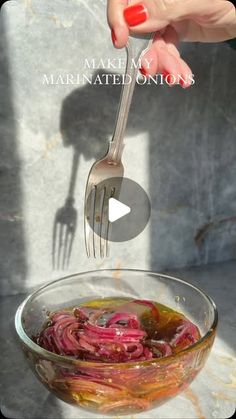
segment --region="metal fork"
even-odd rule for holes
[[[126,70],[124,80],[117,116],[114,133],[111,141],[109,145],[107,154],[101,159],[94,163],[88,175],[84,205],[84,222],[85,244],[88,257],[96,258],[99,253],[101,258],[108,256],[108,246],[110,227],[108,215],[109,199],[112,197],[118,199],[121,187],[122,178],[124,173],[124,168],[121,160],[124,147],[124,136],[137,75],[140,61],[142,57],[150,47],[153,38],[153,34],[148,34],[144,35],[130,35],[126,46],[127,58]]]

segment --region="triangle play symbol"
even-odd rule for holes
[[[128,206],[119,201],[114,198],[110,198],[109,200],[108,217],[110,222],[114,222],[119,219],[123,217],[131,212],[131,208]]]

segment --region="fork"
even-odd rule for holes
[[[118,199],[124,172],[124,167],[121,160],[124,148],[124,136],[135,85],[140,61],[142,57],[150,47],[153,38],[153,34],[137,35],[130,34],[126,47],[127,57],[126,69],[122,91],[120,99],[114,132],[112,139],[109,144],[107,154],[101,159],[96,161],[91,168],[88,176],[85,194],[84,209],[84,226],[85,244],[87,256],[96,258],[98,254],[103,258],[108,256],[108,246],[110,227],[108,212],[109,206],[109,199],[112,198]]]

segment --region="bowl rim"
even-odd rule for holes
[[[122,269],[100,269],[75,273],[48,282],[29,294],[18,307],[15,314],[15,329],[19,339],[27,348],[40,357],[50,361],[62,364],[62,363],[75,366],[101,369],[102,368],[133,368],[143,366],[148,366],[165,363],[173,359],[177,359],[182,355],[190,352],[194,350],[198,347],[200,348],[205,341],[212,336],[214,336],[218,322],[218,311],[215,303],[212,298],[205,293],[202,289],[182,279],[169,275],[147,270],[122,268]],[[46,288],[55,284],[61,281],[67,280],[76,277],[85,275],[99,273],[124,272],[137,272],[165,278],[186,285],[200,293],[210,304],[213,309],[213,321],[207,332],[195,343],[175,354],[160,358],[142,361],[135,361],[115,363],[111,363],[91,361],[82,360],[63,355],[58,355],[43,348],[34,342],[27,334],[24,329],[22,322],[22,316],[24,309],[29,301],[37,294]]]

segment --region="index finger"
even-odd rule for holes
[[[113,31],[114,41],[115,39],[115,45],[117,48],[121,48],[125,46],[126,45],[128,40],[129,30],[127,23],[125,22],[124,15],[123,13],[128,4],[128,0],[108,0],[107,11],[107,17],[108,23],[110,27]]]

